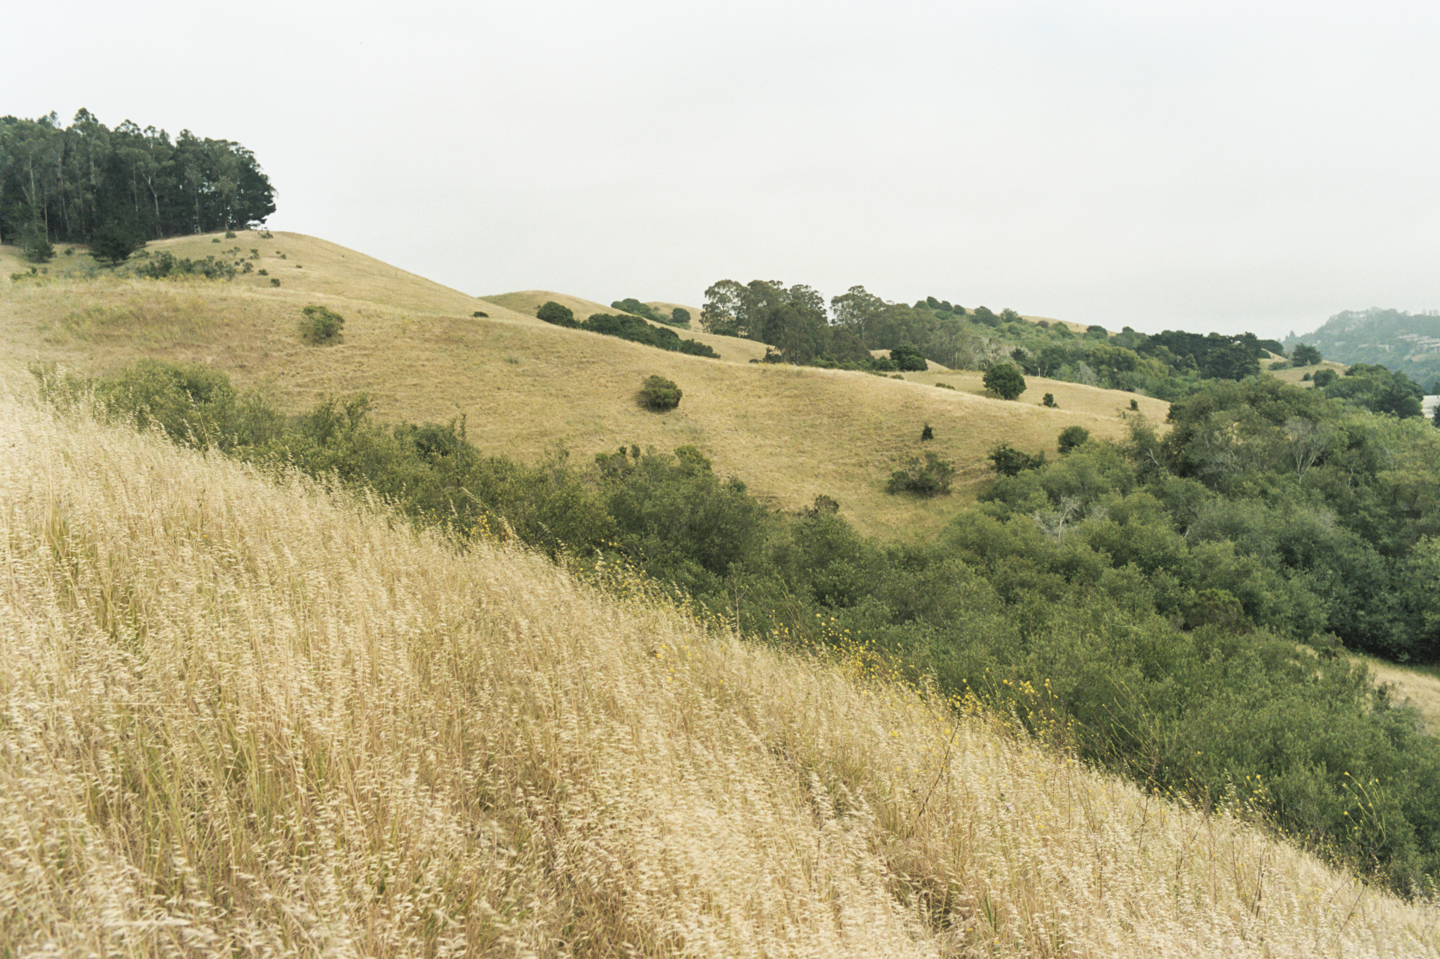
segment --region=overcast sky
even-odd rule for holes
[[[1421,313],[1440,304],[1440,3],[1010,2],[570,2],[157,3],[77,0],[59,10],[35,3],[7,8],[2,113],[34,118],[55,110],[65,126],[82,106],[111,128],[123,121],[240,142],[253,151],[278,191],[271,227],[330,239],[475,295],[541,288],[606,302],[630,296],[700,305],[705,287],[721,278],[809,283],[829,298],[858,283],[887,300],[941,299],[1119,328],[1304,334],[1340,310],[1384,306]]]

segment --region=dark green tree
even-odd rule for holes
[[[145,239],[132,225],[113,220],[99,226],[90,243],[92,256],[99,261],[117,265],[126,260],[137,250],[145,245]]]
[[[1014,400],[1026,390],[1026,383],[1019,369],[1009,363],[993,366],[984,374],[982,382],[986,390],[994,395],[1007,400]]]
[[[55,247],[50,243],[43,223],[35,222],[23,233],[20,244],[22,255],[26,260],[35,263],[46,263],[55,257]]]
[[[994,471],[1003,476],[1015,476],[1024,471],[1039,469],[1045,465],[1046,459],[1044,452],[1034,455],[1026,454],[1006,443],[1001,443],[990,451],[988,455]]]
[[[909,345],[900,345],[890,351],[890,358],[895,362],[897,370],[923,372],[928,370],[928,363],[923,353],[916,347]]]
[[[1291,362],[1298,367],[1316,365],[1322,362],[1323,357],[1319,349],[1310,345],[1299,343],[1291,350]]]
[[[536,317],[546,322],[565,327],[573,327],[578,325],[574,318],[573,310],[554,301],[548,301],[537,309]]]
[[[1061,454],[1066,454],[1083,445],[1090,439],[1090,431],[1078,425],[1073,425],[1060,432],[1058,440],[1058,449]]]

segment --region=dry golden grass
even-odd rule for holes
[[[1308,374],[1313,377],[1314,373],[1322,369],[1328,369],[1342,375],[1348,367],[1344,364],[1327,360],[1320,364],[1297,368],[1293,367],[1280,370],[1270,371],[1270,374],[1283,382],[1303,388],[1310,388],[1312,384],[1303,378]],[[1262,361],[1262,368],[1268,370],[1268,365]]]
[[[1440,955],[1436,910],[1384,897],[1229,816],[1208,817],[1155,799],[1006,733],[1000,725],[883,681],[862,654],[829,664],[757,648],[700,627],[632,584],[627,600],[594,592],[534,555],[483,544],[466,553],[299,479],[275,486],[235,465],[85,422],[70,426],[6,400],[0,414],[0,876],[0,939],[8,955],[379,956],[1431,956]]]
[[[691,443],[776,508],[802,509],[821,493],[839,500],[844,515],[867,533],[923,536],[944,523],[990,479],[986,452],[1001,441],[1032,452],[1053,450],[1060,430],[1078,423],[1102,438],[1122,436],[1130,395],[1036,379],[1016,403],[983,398],[978,373],[907,374],[906,383],[862,374],[750,364],[765,354],[764,344],[695,331],[685,334],[715,347],[723,362],[668,353],[587,332],[556,328],[533,317],[535,308],[552,298],[584,317],[607,306],[542,290],[473,298],[330,243],[294,234],[242,232],[233,241],[211,235],[152,243],[150,248],[193,258],[259,249],[257,265],[283,281],[278,289],[255,273],[227,282],[127,280],[105,271],[90,279],[58,275],[12,283],[0,278],[0,367],[14,371],[37,359],[84,370],[109,370],[144,356],[210,364],[230,374],[241,388],[259,388],[290,412],[310,408],[323,394],[371,393],[380,418],[443,422],[465,415],[470,438],[484,449],[533,461],[561,445],[579,460],[632,443],[664,450]],[[887,495],[882,491],[891,471],[927,449],[957,464],[955,495],[926,501]],[[347,319],[342,340],[332,347],[303,344],[295,328],[303,305],[328,305]],[[652,373],[674,379],[686,393],[678,410],[660,416],[638,408],[633,399],[642,379]],[[1141,397],[1141,410],[1153,421],[1163,421],[1166,405]],[[918,436],[928,421],[937,439],[921,448]],[[1058,410],[1039,407],[1046,391],[1056,394]],[[90,258],[60,256],[70,266]]]
[[[1392,686],[1397,699],[1410,702],[1420,712],[1427,731],[1434,735],[1440,735],[1440,671],[1433,668],[1409,668],[1368,656],[1359,656],[1378,683]]]

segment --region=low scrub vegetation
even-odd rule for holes
[[[886,491],[892,494],[905,493],[926,497],[949,493],[955,470],[953,464],[940,458],[934,453],[926,452],[923,459],[912,456],[902,468],[894,471],[887,482]],[[922,433],[922,440],[933,438],[933,433],[928,425]],[[925,435],[926,430],[930,432],[929,436]]]

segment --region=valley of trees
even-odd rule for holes
[[[37,259],[54,253],[46,248],[53,243],[97,244],[124,241],[137,245],[149,239],[239,228],[262,222],[275,211],[274,190],[253,154],[237,142],[198,137],[185,129],[173,141],[165,131],[127,121],[111,130],[83,108],[68,127],[61,127],[54,113],[34,120],[0,116],[0,242],[18,244]]]
[[[898,545],[859,536],[827,496],[799,515],[775,512],[750,495],[741,479],[720,477],[694,446],[667,452],[628,447],[574,464],[561,452],[530,466],[487,454],[468,443],[463,424],[372,424],[365,398],[330,399],[299,417],[286,417],[211,369],[144,362],[105,378],[85,379],[39,370],[43,394],[62,406],[91,394],[112,417],[164,429],[175,441],[212,448],[281,471],[296,469],[374,490],[417,522],[440,525],[456,537],[513,536],[584,572],[629,568],[712,618],[735,624],[745,634],[788,646],[858,648],[954,695],[972,694],[1091,762],[1205,807],[1241,803],[1299,842],[1407,895],[1433,894],[1440,867],[1440,741],[1422,732],[1415,712],[1376,688],[1344,650],[1364,650],[1404,662],[1440,660],[1440,430],[1417,418],[1374,413],[1344,398],[1262,377],[1210,381],[1174,404],[1166,436],[1137,416],[1126,442],[1112,445],[1068,429],[1057,461],[1036,457],[1000,473],[989,490],[930,543]]]

